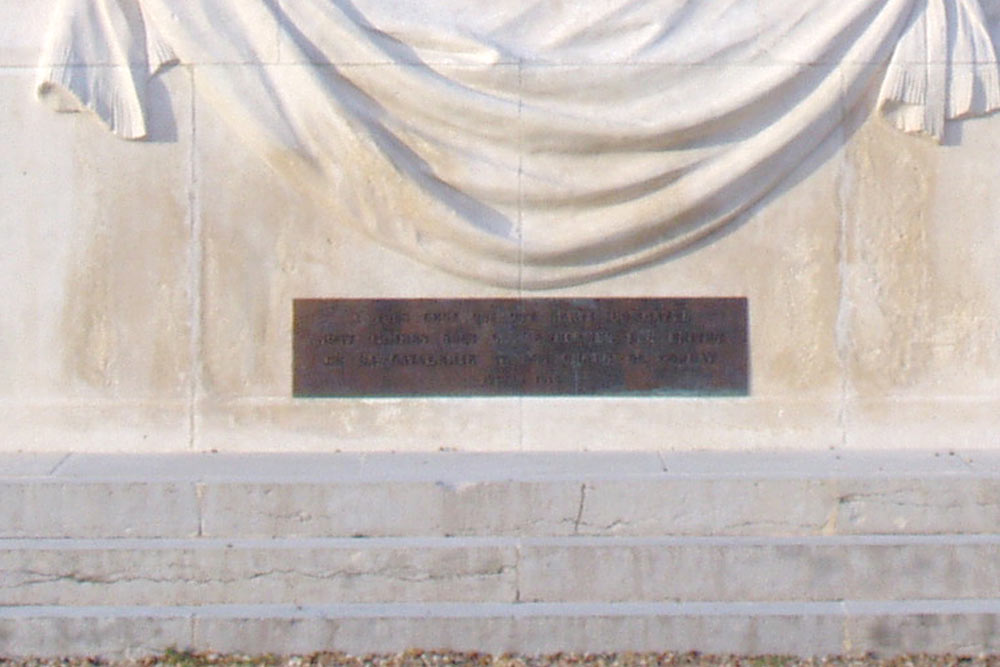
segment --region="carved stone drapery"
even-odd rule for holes
[[[39,91],[62,109],[90,108],[123,138],[146,136],[146,81],[173,61],[193,67],[197,91],[281,174],[328,205],[330,224],[354,224],[389,246],[458,274],[495,284],[535,288],[580,282],[641,265],[686,247],[740,215],[774,188],[838,127],[870,86],[879,84],[878,111],[904,131],[940,137],[946,120],[1000,108],[997,60],[978,0],[596,0],[574,3],[498,0],[486,4],[447,0],[62,0],[52,26]]]

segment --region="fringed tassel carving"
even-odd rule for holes
[[[888,67],[879,96],[879,110],[891,122],[905,132],[926,134],[939,141],[942,137],[946,120],[993,111],[1000,108],[1000,75],[994,45],[986,26],[985,17],[978,0],[920,0],[911,20],[901,36]]]

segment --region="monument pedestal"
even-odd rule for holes
[[[239,652],[392,651],[411,647],[506,651],[659,650],[798,654],[996,651],[1000,592],[1000,289],[1000,113],[1000,0],[857,0],[509,2],[406,1],[26,0],[0,4],[0,231],[2,235],[0,348],[0,655],[142,654],[172,647]],[[370,384],[351,398],[296,384],[294,303],[317,300],[527,300],[745,299],[746,347],[728,367],[740,381],[723,395],[664,396],[653,382],[609,382],[615,396],[565,396],[581,367],[618,372],[612,352],[640,371],[644,357],[607,348],[615,328],[554,332],[564,373],[532,372],[538,396],[492,372],[483,381],[510,391],[434,390],[412,367],[541,364],[518,331],[495,331],[506,349],[435,351],[426,328],[390,318],[376,330],[324,331],[322,364],[360,383],[388,362],[407,382]],[[665,363],[687,367],[710,359],[669,349]],[[456,329],[434,340],[465,348],[471,331]],[[685,341],[686,331],[672,330],[652,340]]]
[[[568,651],[697,651],[719,653],[808,655],[931,652],[973,654],[1000,650],[995,628],[1000,619],[1000,456],[984,452],[868,453],[830,451],[819,453],[336,454],[0,455],[0,497],[6,510],[0,518],[0,636],[4,655],[141,655],[169,648],[248,653],[391,652],[412,648],[533,653]]]

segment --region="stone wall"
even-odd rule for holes
[[[320,401],[291,399],[291,300],[306,297],[518,296],[524,292],[457,278],[379,245],[287,185],[200,100],[198,64],[176,65],[150,80],[149,140],[127,142],[112,136],[92,114],[55,114],[35,99],[36,76],[52,4],[31,0],[0,9],[0,87],[4,152],[0,222],[6,241],[0,368],[5,449],[99,451],[422,450],[771,449],[992,447],[1000,421],[1000,233],[997,226],[999,117],[949,122],[942,143],[904,134],[870,112],[875,90],[827,140],[772,193],[725,229],[681,254],[623,274],[567,288],[532,291],[531,296],[747,296],[750,309],[751,391],[746,398],[430,398]]]

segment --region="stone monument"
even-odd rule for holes
[[[100,639],[109,623],[153,650],[174,643],[237,648],[234,620],[247,617],[279,638],[261,650],[380,646],[363,619],[373,613],[408,638],[504,650],[610,646],[584,640],[586,623],[627,628],[617,646],[811,652],[906,649],[907,624],[940,617],[924,648],[952,650],[945,627],[981,649],[1000,594],[978,575],[992,567],[1000,402],[1000,165],[999,1],[995,0],[588,0],[575,3],[500,0],[484,5],[453,0],[32,0],[0,8],[0,72],[5,303],[0,356],[3,484],[16,510],[4,528],[12,577],[0,615],[0,636],[21,653],[71,627],[65,650],[128,650]],[[747,307],[738,392],[564,394],[559,391],[318,397],[297,390],[293,308],[310,300],[634,300],[730,299]],[[161,606],[133,584],[112,584],[98,596],[49,584],[85,567],[45,539],[98,539],[120,559],[124,536],[151,555],[135,581],[170,573]],[[771,554],[802,576],[785,591],[670,588],[662,571]],[[272,579],[249,567],[223,573],[216,561],[234,539],[249,563],[286,548],[300,561],[273,602],[320,605],[300,618],[292,607],[233,611],[262,597],[212,590],[213,580]],[[616,597],[612,580],[572,590],[546,588],[546,567],[570,576],[614,552],[653,565],[655,595],[637,586]],[[931,589],[871,592],[894,558],[931,563]],[[354,557],[364,578],[397,556],[403,564],[367,599],[332,573]],[[382,346],[427,366],[462,358],[420,349],[421,331],[403,329]],[[469,584],[455,591],[399,583],[443,571]],[[578,364],[601,364],[592,330],[572,340]],[[751,639],[759,623],[790,628],[802,643]],[[200,588],[191,593],[166,563],[175,557],[194,564]],[[130,499],[122,518],[94,516],[108,492]],[[730,644],[713,642],[734,617],[743,625]],[[773,576],[764,565],[729,572],[734,579]],[[413,562],[412,538],[441,558]],[[838,584],[819,587],[823,557]],[[42,635],[22,634],[20,619],[35,619]],[[326,581],[312,596],[298,576]],[[857,558],[877,564],[850,579]],[[942,545],[959,561],[933,561]]]

